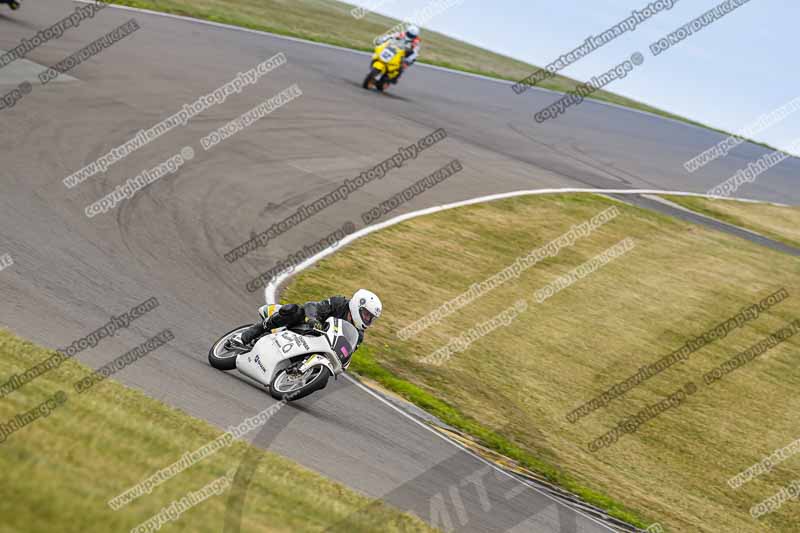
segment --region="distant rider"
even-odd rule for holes
[[[333,296],[325,300],[308,302],[301,306],[296,304],[272,305],[268,317],[264,321],[255,324],[243,332],[241,336],[241,343],[249,345],[262,336],[277,328],[286,327],[293,327],[305,323],[318,330],[324,329],[323,322],[331,317],[342,319],[348,321],[356,327],[359,333],[358,346],[363,340],[365,330],[381,315],[382,305],[377,295],[367,289],[358,289],[350,300],[343,296]]]
[[[405,55],[402,66],[398,75],[391,83],[397,84],[405,69],[413,64],[418,58],[421,48],[420,29],[414,25],[409,25],[404,32],[400,32],[393,34],[380,36],[376,38],[374,44],[377,46],[391,39],[402,41],[405,46]]]

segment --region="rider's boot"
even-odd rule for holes
[[[272,313],[266,320],[255,324],[243,332],[241,336],[241,340],[243,344],[248,345],[267,333],[275,329],[293,324],[301,323],[305,318],[305,314],[303,308],[295,304],[288,304],[280,306],[277,311]]]
[[[241,334],[241,343],[246,346],[251,344],[263,335],[267,331],[265,327],[263,322],[258,322],[246,330]]]

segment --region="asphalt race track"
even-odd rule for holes
[[[557,98],[548,92],[532,90],[519,97],[506,84],[421,66],[413,68],[387,96],[359,88],[369,64],[362,54],[254,33],[109,7],[31,53],[23,60],[0,69],[0,96],[28,78],[34,87],[14,107],[0,110],[0,253],[10,253],[15,265],[0,272],[0,323],[21,336],[53,348],[65,346],[143,300],[156,295],[161,306],[79,359],[97,367],[167,327],[177,338],[116,376],[124,383],[223,428],[267,408],[273,398],[241,378],[211,369],[205,357],[211,342],[230,328],[254,321],[264,293],[244,290],[246,282],[278,261],[350,221],[362,228],[361,213],[457,157],[465,170],[398,209],[396,214],[477,196],[521,189],[564,187],[633,188],[706,192],[767,151],[749,144],[691,176],[681,164],[720,140],[720,134],[590,101],[554,120],[538,125],[531,115]],[[502,475],[488,472],[487,466],[347,381],[339,380],[323,393],[284,408],[285,424],[259,443],[354,488],[430,519],[431,499],[459,485],[467,516],[450,511],[458,531],[603,531],[607,528]],[[279,51],[285,53],[288,63],[99,174],[68,190],[61,179]],[[440,127],[449,137],[410,161],[234,263],[224,260],[223,254],[310,201]],[[0,9],[0,49],[7,50],[73,11],[77,4],[43,0],[27,3],[17,12]],[[134,176],[179,152],[185,145],[194,148],[195,157],[174,174],[166,176],[107,213],[87,219],[83,209]],[[199,139],[295,82],[304,94],[206,153]],[[739,191],[740,196],[800,205],[800,162],[792,158]],[[133,17],[141,29],[74,68],[64,80],[40,86],[35,75]],[[463,479],[480,475],[489,497]]]

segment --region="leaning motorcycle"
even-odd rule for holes
[[[359,339],[358,330],[349,322],[331,317],[324,324],[324,330],[313,329],[307,323],[295,327],[277,330],[260,338],[252,347],[241,344],[241,335],[250,325],[241,326],[229,332],[216,341],[209,350],[208,359],[211,366],[220,370],[237,370],[246,376],[269,388],[271,394],[275,399],[290,401],[299,399],[325,387],[331,375],[337,377],[346,370]],[[266,318],[267,312],[262,312],[262,318]]]
[[[402,63],[405,56],[405,48],[403,42],[395,39],[391,39],[375,47],[372,59],[371,70],[364,80],[362,87],[365,89],[375,88],[379,91],[383,92],[387,87],[387,85],[398,77],[402,67]]]

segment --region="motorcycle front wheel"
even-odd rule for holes
[[[278,400],[294,401],[305,397],[325,387],[331,374],[329,369],[322,365],[316,365],[309,368],[303,375],[289,374],[286,368],[278,372],[270,385],[270,393],[272,397]]]
[[[380,74],[380,70],[373,68],[363,81],[362,86],[365,89],[370,89],[374,84],[377,89],[382,91],[383,85],[383,81],[386,76],[382,76],[378,81],[375,81],[376,75]]]

